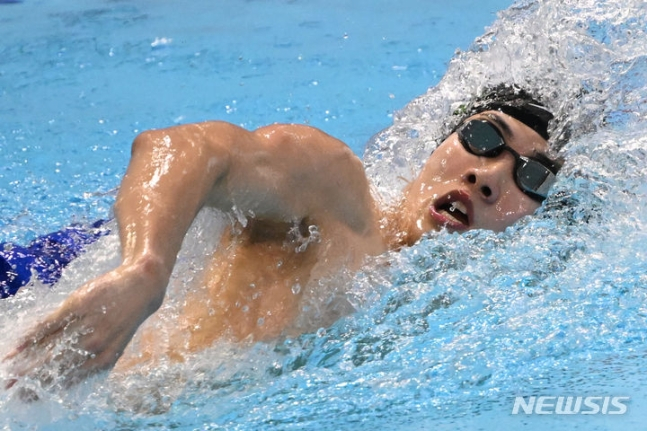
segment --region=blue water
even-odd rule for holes
[[[222,118],[250,129],[275,122],[307,123],[320,127],[350,145],[359,155],[371,135],[390,125],[393,112],[439,81],[455,49],[465,49],[494,20],[496,11],[509,5],[509,0],[489,0],[473,13],[461,13],[471,2],[430,2],[422,7],[419,2],[361,1],[304,2],[284,1],[219,1],[216,7],[204,1],[179,5],[173,1],[90,1],[80,5],[61,0],[34,1],[5,5],[0,9],[0,54],[0,116],[1,186],[0,240],[24,238],[80,220],[107,216],[113,196],[100,196],[116,188],[129,158],[130,143],[138,131],[180,123]]]
[[[647,97],[647,5],[642,1],[526,1],[514,3],[473,2],[368,2],[224,1],[210,12],[195,2],[178,8],[170,2],[96,1],[79,6],[60,1],[12,3],[0,6],[0,33],[3,37],[0,68],[0,166],[2,239],[20,240],[73,221],[106,216],[128,159],[129,143],[139,129],[221,117],[250,128],[274,121],[291,121],[316,125],[349,143],[363,157],[377,191],[388,200],[416,170],[449,126],[444,120],[479,86],[501,82],[534,83],[560,117],[571,118],[573,138],[561,151],[568,160],[554,192],[540,211],[502,233],[432,234],[413,247],[372,261],[343,288],[358,312],[314,333],[249,348],[221,345],[201,354],[190,366],[166,365],[145,375],[94,380],[67,394],[43,394],[43,401],[26,407],[11,394],[0,396],[1,423],[5,429],[109,429],[308,430],[421,429],[638,430],[647,422],[647,307],[646,219]],[[116,239],[108,238],[70,270],[53,292],[34,285],[18,298],[0,303],[0,328],[23,326],[84,280],[118,262]],[[511,415],[515,396],[625,396],[631,398],[625,415]],[[194,267],[219,226],[204,213],[193,227],[169,289],[169,317]],[[0,352],[11,344],[12,332],[0,342]]]

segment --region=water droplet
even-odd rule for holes
[[[232,212],[234,216],[240,225],[244,228],[248,225],[248,220],[244,213],[235,205],[233,205],[232,210]]]
[[[296,295],[300,293],[301,289],[301,287],[299,283],[297,283],[293,285],[291,289],[293,294]]]

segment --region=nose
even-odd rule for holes
[[[489,203],[494,203],[499,199],[502,190],[504,179],[510,176],[510,165],[503,160],[493,160],[492,162],[477,168],[469,169],[464,176],[464,181],[470,185],[475,193],[482,197],[482,199]]]

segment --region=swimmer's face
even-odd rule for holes
[[[483,229],[501,231],[521,218],[536,211],[541,204],[529,196],[518,187],[514,179],[515,157],[507,150],[494,157],[485,157],[472,154],[464,148],[455,132],[439,145],[426,162],[419,176],[405,190],[404,212],[408,233],[411,240],[415,241],[425,232],[445,227],[454,231],[464,231],[472,229]],[[508,146],[523,156],[534,156],[548,153],[548,144],[538,133],[519,121],[499,111],[486,111],[466,119],[486,120],[498,129]]]

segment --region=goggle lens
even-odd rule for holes
[[[551,169],[539,160],[519,155],[516,151],[508,146],[497,128],[489,122],[484,120],[470,120],[458,129],[459,140],[465,149],[472,154],[489,158],[496,157],[506,150],[513,154],[515,158],[515,181],[520,190],[532,198],[541,202],[546,198],[549,190],[556,179],[555,175]]]

